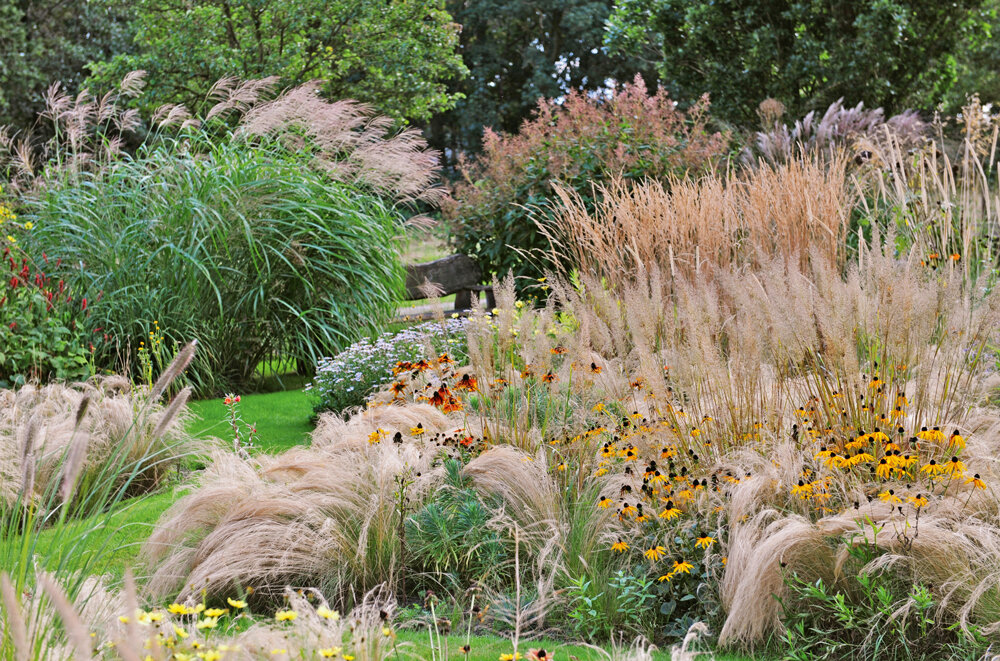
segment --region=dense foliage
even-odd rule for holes
[[[873,0],[826,3],[807,0],[770,0],[766,2],[662,0],[626,0],[615,6],[606,37],[613,50],[645,56],[657,63],[662,84],[683,101],[710,91],[715,111],[720,117],[749,124],[753,121],[758,102],[772,96],[786,105],[795,117],[826,106],[842,97],[895,113],[907,107],[930,108],[943,99],[957,81],[957,54],[989,26],[978,11],[983,0],[963,0],[943,4],[918,0]]]
[[[460,164],[463,180],[456,184],[453,199],[444,210],[453,222],[457,249],[476,258],[486,272],[504,276],[509,269],[517,276],[536,280],[551,263],[540,254],[548,250],[549,242],[543,228],[551,224],[552,202],[557,198],[552,186],[557,182],[581,196],[588,208],[594,208],[597,194],[593,187],[618,175],[630,181],[651,178],[665,180],[671,176],[704,173],[727,148],[725,135],[709,130],[709,103],[706,97],[686,112],[679,110],[663,88],[650,95],[640,77],[618,89],[607,102],[599,102],[583,94],[572,92],[562,102],[540,101],[535,118],[525,123],[517,135],[486,132],[483,154],[476,161]]]
[[[259,0],[222,1],[218,0],[142,0],[134,4],[134,53],[120,53],[107,61],[95,63],[92,81],[102,87],[121,79],[127,72],[141,68],[149,73],[151,89],[144,101],[148,104],[182,103],[197,110],[216,81],[225,76],[247,77],[279,76],[282,84],[294,86],[316,79],[324,80],[323,93],[330,99],[352,98],[375,105],[380,111],[398,118],[428,119],[432,113],[452,107],[456,96],[445,89],[445,82],[466,72],[459,55],[455,52],[459,32],[440,0],[406,0],[386,4],[348,0],[334,2]]]
[[[605,25],[613,6],[612,0],[560,0],[547,2],[492,0],[448,0],[447,9],[461,26],[460,43],[461,55],[470,75],[451,81],[449,89],[458,94],[455,108],[435,116],[427,125],[428,141],[444,152],[452,166],[460,152],[477,153],[481,150],[484,127],[513,134],[532,113],[540,98],[557,98],[569,90],[596,90],[604,88],[610,80],[628,80],[641,70],[652,81],[652,68],[637,59],[609,54],[602,44]]]
[[[85,76],[85,68],[88,63],[106,59],[130,49],[131,29],[130,25],[131,13],[129,3],[104,0],[69,2],[62,0],[0,0],[0,124],[12,124],[19,127],[29,127],[43,106],[43,93],[53,81],[60,81],[74,93]]]

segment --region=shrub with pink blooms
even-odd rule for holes
[[[660,88],[651,93],[638,75],[633,83],[620,86],[604,99],[574,91],[557,100],[540,100],[535,116],[523,124],[518,134],[499,134],[486,129],[483,152],[475,161],[460,163],[462,179],[455,186],[452,199],[446,202],[443,210],[452,223],[458,250],[476,258],[485,272],[504,276],[510,268],[516,276],[535,279],[551,264],[548,259],[549,245],[545,229],[551,230],[552,204],[557,199],[552,184],[558,183],[577,193],[590,209],[597,205],[597,186],[619,176],[629,180],[654,179],[667,182],[672,176],[695,175],[709,171],[728,150],[728,135],[712,130],[707,94],[684,111]]]

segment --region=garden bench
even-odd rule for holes
[[[487,306],[490,310],[496,306],[492,286],[481,285],[482,273],[476,262],[466,255],[456,254],[429,262],[406,265],[406,299],[411,301],[428,298],[426,286],[430,286],[440,291],[441,296],[455,294],[454,309],[447,313],[467,314],[480,304],[480,292],[485,293]],[[427,312],[417,314],[429,318],[434,314]]]

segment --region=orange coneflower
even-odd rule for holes
[[[935,459],[931,459],[928,463],[921,467],[920,472],[929,474],[930,475],[938,475],[946,469],[942,465],[938,464]]]
[[[670,520],[679,516],[682,512],[681,510],[675,507],[672,500],[668,500],[665,509],[660,512],[658,516],[664,519]]]
[[[477,391],[478,387],[477,380],[475,377],[465,373],[460,380],[454,386],[456,390],[463,390],[471,392]]]
[[[666,549],[663,545],[658,545],[644,551],[643,555],[648,559],[655,562],[661,558],[666,553]]]
[[[603,368],[595,363],[596,362],[592,362],[590,366],[591,372],[596,374],[600,374]]]
[[[558,380],[557,376],[553,372],[548,372],[542,376],[542,382],[547,383],[553,383]]]
[[[696,541],[696,548],[702,548],[707,550],[716,540],[712,537],[708,535],[700,536]]]
[[[949,447],[958,450],[964,449],[965,445],[965,441],[958,430],[956,429],[949,438]]]
[[[893,489],[888,490],[883,492],[878,495],[879,499],[883,502],[887,502],[891,504],[898,504],[902,502],[902,501],[895,493]]]
[[[963,462],[956,456],[952,456],[949,462],[944,465],[943,472],[953,475],[959,475],[965,472],[966,468]]]
[[[694,566],[682,559],[678,561],[676,559],[674,562],[672,573],[690,573],[690,571]]]
[[[628,550],[629,546],[619,538],[616,543],[612,545],[611,549],[617,552],[622,553]]]
[[[598,507],[604,509],[608,508],[614,503],[611,499],[607,497],[602,497],[598,502]]]
[[[966,484],[972,484],[975,489],[980,489],[985,490],[986,486],[985,482],[981,479],[980,474],[976,473],[972,478],[966,478]]]
[[[567,349],[561,345],[559,345],[550,349],[550,352],[555,355],[561,355],[566,353]]]

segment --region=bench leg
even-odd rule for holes
[[[494,292],[492,288],[485,289],[486,297],[487,310],[491,312],[496,306],[496,302]]]
[[[456,292],[455,303],[455,310],[468,310],[472,308],[472,292],[469,290],[464,290]],[[477,298],[478,300],[478,293]]]

